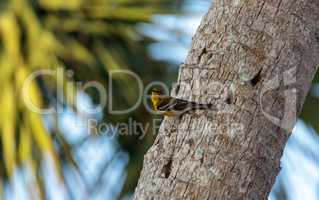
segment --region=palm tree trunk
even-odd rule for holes
[[[165,118],[160,128],[156,141],[145,156],[144,165],[135,194],[135,199],[214,199],[266,199],[273,185],[280,168],[280,160],[284,146],[299,114],[319,62],[319,0],[216,0],[204,18],[194,37],[193,42],[185,63],[180,66],[179,78],[173,96],[202,103],[216,103],[216,110],[199,111],[172,118]]]

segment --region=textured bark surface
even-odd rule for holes
[[[213,199],[266,199],[280,169],[280,159],[286,142],[297,117],[300,112],[313,77],[319,64],[319,0],[216,0],[204,18],[194,37],[193,42],[185,63],[181,65],[178,82],[172,95],[188,100],[204,103],[214,102],[218,111],[200,111],[173,118],[165,118],[160,128],[156,141],[145,156],[144,165],[134,199]]]

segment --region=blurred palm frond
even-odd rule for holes
[[[63,135],[57,122],[52,130],[45,125],[42,115],[31,110],[29,106],[24,103],[26,98],[35,106],[41,108],[47,108],[57,102],[63,102],[61,106],[69,106],[75,108],[73,93],[69,93],[65,85],[71,86],[76,91],[75,81],[97,80],[106,87],[108,83],[108,71],[115,69],[129,69],[139,73],[144,69],[143,73],[150,75],[160,72],[164,74],[165,68],[161,68],[163,63],[153,61],[148,54],[145,47],[151,40],[143,36],[134,26],[140,22],[150,22],[153,15],[173,12],[174,8],[169,0],[118,0],[114,1],[94,0],[87,1],[81,0],[9,0],[0,2],[0,77],[1,85],[0,108],[2,112],[0,123],[0,174],[0,190],[2,194],[4,185],[9,185],[16,170],[20,169],[24,173],[32,176],[31,180],[27,180],[29,187],[35,190],[39,199],[45,199],[47,195],[44,176],[41,176],[44,160],[49,157],[52,162],[57,176],[61,184],[66,184],[65,177],[65,165],[79,172],[77,161],[73,154],[73,147]],[[65,74],[62,82],[57,82],[56,77],[52,76],[47,77],[41,76],[34,81],[30,82],[30,87],[25,87],[29,75],[41,69],[57,70],[61,67],[66,70],[72,70],[75,75],[71,77]],[[131,83],[125,78],[120,77],[114,81],[118,83],[119,89],[128,90],[123,94],[119,94],[118,99],[124,99],[125,104],[131,104],[136,97],[134,89],[128,89]],[[55,92],[58,88],[62,88],[65,104]],[[140,153],[141,158],[149,139],[140,149],[136,148],[135,151]],[[120,140],[123,148],[129,147],[132,141]],[[134,116],[145,121],[145,113]],[[131,191],[134,183],[125,192]],[[151,76],[142,81],[147,82]],[[119,119],[125,120],[127,115]],[[137,172],[132,178],[137,178]],[[94,100],[96,96],[91,94]]]

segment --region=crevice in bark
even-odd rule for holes
[[[172,159],[169,159],[165,165],[164,165],[162,169],[162,173],[165,178],[168,178],[171,173],[172,167]]]
[[[319,31],[318,29],[315,33],[315,38],[318,43],[319,43]]]
[[[253,86],[256,86],[259,81],[260,81],[261,77],[261,75],[262,69],[260,69],[258,73],[250,80],[250,84]]]
[[[232,103],[232,99],[231,95],[228,95],[225,100],[225,103],[229,105]]]

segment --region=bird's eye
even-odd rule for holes
[[[154,88],[156,89],[151,90],[153,91],[151,92],[160,93],[160,89]]]

